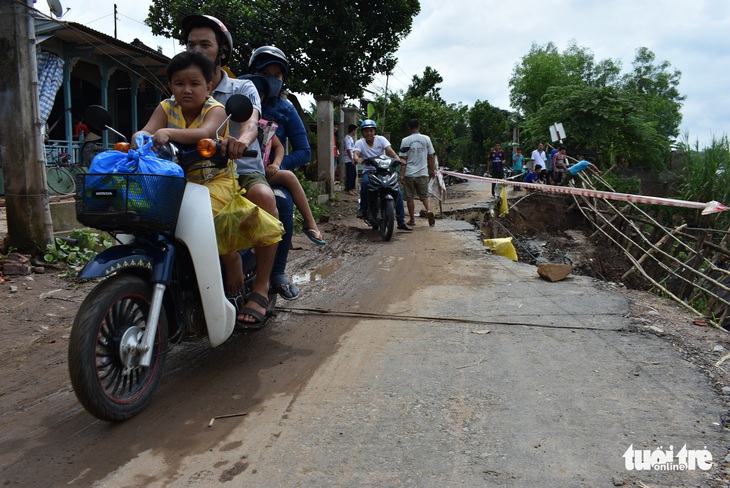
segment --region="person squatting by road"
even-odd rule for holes
[[[408,225],[415,226],[415,206],[414,199],[417,195],[425,207],[430,227],[435,224],[435,217],[430,207],[430,198],[428,190],[429,180],[435,178],[434,148],[429,137],[420,133],[420,122],[416,119],[411,119],[408,123],[410,135],[402,140],[399,155],[405,159],[401,166],[401,183],[404,188],[404,197],[408,209],[409,217]],[[406,152],[402,151],[407,148]]]
[[[525,183],[529,183],[544,184],[545,182],[541,177],[541,173],[543,170],[541,165],[537,164],[533,169],[529,170],[524,179]],[[536,190],[529,187],[528,192],[532,192]]]
[[[355,160],[357,164],[362,164],[365,159],[372,158],[384,155],[403,161],[395,152],[392,148],[389,141],[384,137],[376,134],[377,126],[373,120],[367,119],[361,125],[362,138],[357,141],[355,145]],[[365,166],[361,181],[360,200],[358,218],[367,218],[368,203],[367,202],[367,188],[369,181],[369,171],[374,168]],[[396,216],[398,224],[397,228],[406,231],[411,231],[412,227],[406,223],[402,192],[399,184],[398,197],[395,203],[396,211]]]

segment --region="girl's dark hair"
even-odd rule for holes
[[[170,81],[175,73],[193,66],[198,67],[201,71],[207,83],[212,82],[215,67],[212,61],[204,55],[195,51],[183,51],[172,58],[167,66],[166,71],[168,81]]]

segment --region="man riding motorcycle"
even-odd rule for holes
[[[229,155],[236,163],[239,184],[246,189],[246,197],[277,218],[280,217],[274,192],[265,180],[263,163],[260,154],[255,158],[243,157],[243,152],[249,148],[260,151],[258,143],[258,120],[261,114],[261,103],[255,86],[250,81],[230,78],[222,67],[227,64],[233,49],[233,41],[230,33],[224,24],[216,18],[208,15],[189,15],[182,20],[182,28],[188,50],[201,52],[215,62],[215,71],[211,95],[223,105],[232,95],[240,93],[251,99],[255,109],[250,119],[242,123],[230,123],[230,135],[223,141],[224,153]],[[257,263],[257,277],[248,301],[239,311],[238,322],[254,325],[263,323],[268,305],[269,282],[277,247],[273,245],[256,249]]]
[[[389,141],[384,137],[376,134],[377,125],[373,120],[367,119],[361,123],[361,130],[363,137],[356,142],[354,152],[356,164],[362,164],[364,159],[386,155],[390,157],[401,161],[401,171],[404,171],[405,162],[392,148]],[[363,174],[361,182],[360,203],[358,214],[358,218],[367,218],[368,203],[367,202],[367,188],[369,181],[369,172],[371,168],[366,167],[363,171]],[[412,227],[407,224],[405,218],[405,212],[403,202],[402,191],[399,186],[398,193],[398,197],[395,203],[396,209],[396,216],[398,224],[397,228],[406,231],[413,231]]]

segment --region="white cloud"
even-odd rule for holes
[[[730,3],[723,0],[708,0],[693,2],[674,0],[655,0],[640,2],[629,0],[600,1],[592,0],[522,0],[518,2],[486,2],[482,0],[463,0],[457,3],[438,0],[421,0],[421,12],[414,21],[413,32],[403,42],[398,52],[400,78],[421,75],[426,66],[432,66],[444,79],[440,90],[447,102],[462,102],[470,106],[477,100],[486,100],[500,108],[509,109],[509,80],[513,69],[534,43],[541,45],[552,42],[563,51],[571,40],[593,52],[596,60],[619,59],[625,72],[629,70],[637,48],[645,46],[655,53],[657,62],[667,61],[682,73],[679,91],[687,97],[683,110],[684,120],[680,130],[689,132],[692,139],[699,138],[701,143],[709,142],[711,134],[719,136],[730,131],[730,99],[725,95],[730,57]]]

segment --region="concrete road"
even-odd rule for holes
[[[300,237],[290,265],[300,273],[302,299],[280,303],[280,314],[262,331],[237,335],[218,348],[210,349],[204,341],[183,344],[170,355],[160,390],[146,411],[121,425],[97,422],[77,404],[68,383],[64,353],[65,335],[24,345],[6,345],[13,363],[3,364],[4,377],[20,383],[3,399],[0,476],[6,486],[181,487],[185,486],[330,487],[376,486],[451,487],[516,486],[524,487],[719,486],[717,462],[726,457],[730,438],[721,425],[727,406],[698,367],[684,359],[668,340],[638,329],[629,321],[629,302],[609,286],[578,275],[553,284],[539,279],[535,267],[486,253],[470,224],[444,219],[430,229],[422,219],[413,233],[397,232],[392,242],[385,242],[349,215],[352,206],[325,229],[330,245],[319,248]],[[667,470],[644,469],[645,454]],[[39,353],[44,359],[42,370],[30,367]],[[74,296],[62,303],[67,308],[80,301]],[[709,454],[715,467],[705,470]]]
[[[626,457],[641,461],[643,450],[650,450],[660,463],[671,448],[668,469],[678,469],[680,449],[708,451],[715,461],[725,458],[729,437],[719,424],[726,407],[699,370],[683,359],[665,339],[631,329],[626,300],[590,279],[576,276],[555,284],[539,280],[534,267],[484,253],[467,223],[440,220],[435,228],[418,227],[413,234],[400,233],[392,243],[369,241],[370,253],[342,259],[332,274],[303,288],[308,298],[284,305],[296,309],[323,308],[343,315],[284,312],[278,324],[265,332],[272,340],[286,342],[286,334],[301,326],[325,331],[345,321],[355,321],[337,341],[336,349],[299,388],[263,398],[244,418],[216,420],[212,427],[192,424],[191,429],[211,429],[221,438],[206,449],[175,460],[176,469],[170,473],[168,454],[146,451],[99,482],[100,486],[121,486],[138,479],[148,486],[213,486],[229,481],[238,486],[416,486],[420,487],[473,486],[703,486],[711,476],[698,465],[684,471],[628,470]],[[355,318],[343,312],[374,313],[382,316]],[[261,382],[274,380],[267,370],[259,371]]]

